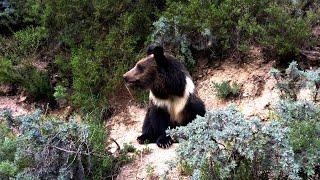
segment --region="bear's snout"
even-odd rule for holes
[[[126,83],[130,82],[129,81],[129,79],[124,73],[123,78]]]
[[[135,80],[131,80],[133,79],[129,77],[129,76],[125,74],[124,73],[123,78],[126,84],[127,83],[133,83],[134,81]]]
[[[135,83],[136,81],[136,79],[135,74],[133,70],[131,70],[129,71],[123,75],[123,78],[126,83],[130,85]]]

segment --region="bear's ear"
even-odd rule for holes
[[[148,56],[152,54],[153,54],[154,48],[157,46],[153,44],[152,44],[148,46],[147,49],[147,54]]]
[[[150,45],[147,50],[147,53],[148,55],[153,54],[156,62],[158,66],[165,66],[167,64],[167,60],[164,54],[164,50],[162,46]]]

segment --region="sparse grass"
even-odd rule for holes
[[[150,154],[152,151],[152,149],[146,145],[142,150],[142,154]]]
[[[137,151],[137,150],[132,144],[124,143],[123,148],[121,151],[124,153],[133,153]]]
[[[179,163],[178,168],[179,173],[184,176],[191,176],[193,173],[193,169],[187,162],[183,161]]]
[[[155,170],[153,165],[150,163],[149,162],[146,166],[146,169],[147,177],[151,179],[155,176],[154,174]]]
[[[242,86],[236,83],[232,83],[231,85],[230,81],[224,81],[220,83],[213,83],[213,86],[217,93],[217,96],[220,98],[225,99],[229,99],[237,97],[240,95],[241,87]]]

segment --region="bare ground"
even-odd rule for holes
[[[21,115],[26,114],[30,111],[30,108],[25,104],[21,101],[24,101],[24,97],[18,96],[0,96],[0,110],[5,109],[10,109],[12,112],[13,116],[17,116]]]
[[[231,60],[227,60],[218,67],[200,69],[196,79],[197,92],[199,96],[205,103],[206,109],[210,111],[219,108],[223,108],[232,103],[236,104],[243,113],[247,116],[258,116],[264,119],[268,118],[269,109],[279,97],[274,87],[275,81],[268,73],[275,63],[273,61],[265,62],[261,55],[259,48],[253,48],[248,63],[244,63],[239,68],[239,64]],[[147,146],[153,150],[150,154],[137,157],[133,162],[122,167],[117,179],[121,180],[134,179],[159,179],[165,173],[169,166],[166,162],[175,160],[175,150],[178,144],[175,144],[168,149],[160,149],[154,143]],[[142,150],[147,145],[139,145],[136,141],[136,137],[140,135],[143,121],[145,114],[145,109],[131,103],[122,111],[114,115],[108,123],[110,137],[114,138],[121,146],[125,143],[129,143]],[[241,96],[237,99],[228,101],[222,100],[218,98],[212,84],[223,81],[228,80],[242,85],[241,92]],[[188,177],[183,176],[174,168],[167,177],[170,179],[188,179]],[[146,171],[148,166],[154,169],[152,175]],[[116,148],[116,144],[111,144],[110,147],[114,152]]]

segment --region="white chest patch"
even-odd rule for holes
[[[182,117],[181,113],[185,107],[186,104],[190,95],[194,93],[195,86],[190,77],[186,77],[186,85],[184,93],[185,94],[181,97],[172,97],[168,99],[160,99],[154,96],[154,95],[150,90],[149,99],[150,100],[151,100],[155,106],[167,108],[171,118],[171,120],[179,123],[182,121]]]

